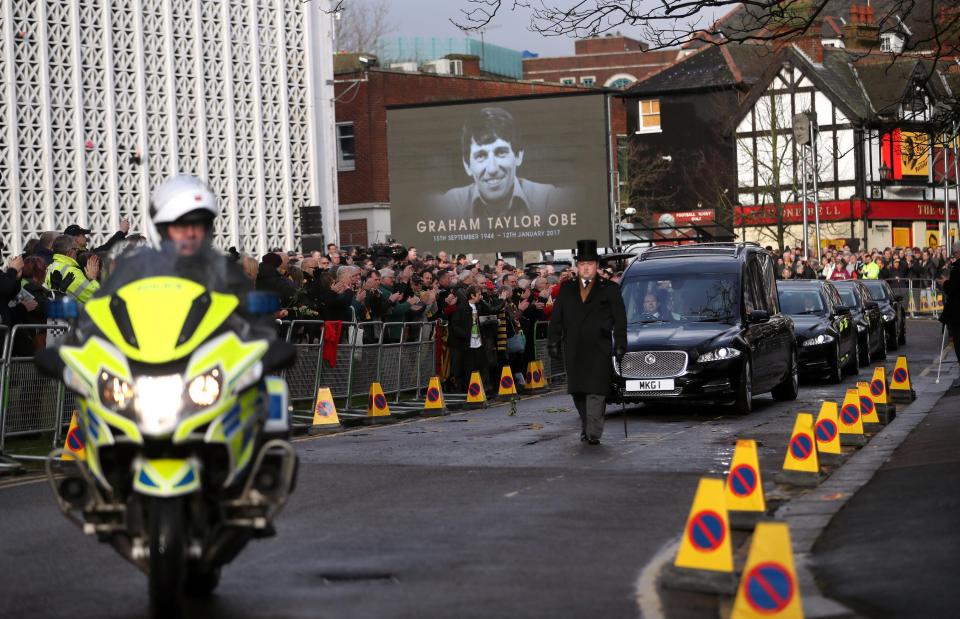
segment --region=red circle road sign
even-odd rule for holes
[[[690,541],[694,548],[703,552],[711,552],[719,548],[726,536],[726,528],[720,515],[710,510],[703,510],[694,515],[690,520],[687,533]]]

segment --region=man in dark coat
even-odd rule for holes
[[[943,291],[945,299],[944,309],[939,318],[953,339],[954,347],[958,362],[960,362],[960,262],[956,262],[949,270],[948,278],[943,285]]]
[[[558,358],[562,344],[568,388],[581,419],[581,440],[593,445],[598,444],[602,435],[607,394],[610,390],[613,358],[621,359],[626,351],[626,313],[619,286],[597,275],[597,242],[593,240],[577,241],[577,277],[561,285],[553,309],[549,325],[548,348],[552,358]]]

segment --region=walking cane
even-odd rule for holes
[[[939,356],[938,365],[938,369],[935,384],[939,384],[943,357],[944,355],[946,339],[946,326],[947,325],[943,324],[942,331],[942,337],[941,348]],[[955,347],[957,344],[955,341],[954,343]]]
[[[624,388],[620,387],[619,388],[621,403],[621,412],[623,420],[624,436],[626,441],[628,437],[627,420],[626,416],[625,407]]]

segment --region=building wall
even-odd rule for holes
[[[528,58],[523,60],[523,75],[524,79],[558,83],[565,78],[574,78],[578,84],[582,83],[584,78],[593,78],[595,86],[607,86],[613,81],[622,77],[639,81],[671,65],[683,56],[680,50],[649,51],[623,50],[622,51],[580,52],[573,56]],[[585,49],[594,49],[588,45]]]
[[[737,126],[736,143],[739,201],[743,206],[782,204],[802,201],[804,153],[809,177],[808,199],[813,201],[812,177],[813,165],[812,150],[796,143],[792,129],[794,114],[811,111],[816,114],[819,127],[817,172],[819,200],[845,200],[857,194],[856,146],[854,126],[841,108],[837,106],[795,67],[782,69]]]
[[[660,165],[660,172],[646,182],[653,189],[632,195],[632,204],[640,213],[665,210],[688,211],[703,208],[715,208],[718,220],[725,226],[731,226],[730,197],[735,194],[736,182],[733,154],[732,121],[739,101],[734,90],[721,91],[655,94],[630,94],[624,98],[628,130],[633,149],[630,161],[631,174],[649,175]],[[660,105],[661,131],[648,133],[638,131],[640,101],[657,99]]]
[[[315,104],[324,94],[322,75],[330,57],[329,15],[297,0],[119,0],[109,3],[92,0],[5,0],[0,6],[0,195],[0,235],[14,253],[43,230],[62,230],[73,222],[93,229],[95,242],[117,229],[120,218],[131,218],[133,231],[143,231],[150,188],[177,171],[205,177],[220,197],[222,213],[216,228],[217,244],[261,253],[271,246],[295,246],[299,207],[324,203],[326,212],[336,217],[331,169],[320,162],[324,150],[333,144],[321,129],[330,112]]]

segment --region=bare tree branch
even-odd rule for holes
[[[398,27],[396,21],[390,17],[390,0],[338,0],[337,5],[337,45],[338,51],[352,52],[372,52],[376,47],[378,39],[395,31]]]

